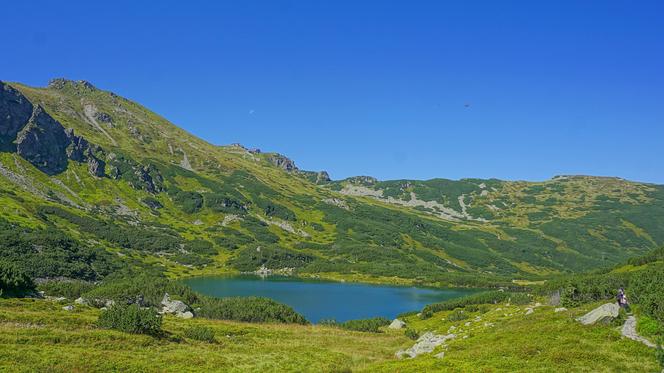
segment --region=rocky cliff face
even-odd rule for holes
[[[287,157],[280,154],[271,154],[269,157],[270,162],[274,164],[276,166],[283,169],[284,170],[289,172],[293,171],[297,171],[298,169],[294,162],[295,161],[293,161]]]
[[[19,155],[47,174],[56,174],[65,170],[67,166],[68,160],[66,151],[70,140],[65,133],[65,131],[61,124],[56,121],[39,106],[35,106],[32,115],[28,122],[17,135],[16,140],[16,150]]]
[[[57,121],[53,118],[39,105],[34,105],[21,93],[7,84],[0,82],[0,151],[15,152],[42,171],[50,175],[57,174],[66,170],[69,159],[79,162],[88,162],[90,173],[96,176],[103,176],[105,163],[94,155],[95,151],[102,152],[99,147],[91,146],[87,140],[74,134],[72,129],[67,130]]]
[[[18,133],[30,119],[33,113],[33,107],[32,103],[14,88],[0,81],[0,151],[15,151],[16,146],[14,143]]]

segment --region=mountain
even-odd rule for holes
[[[664,186],[604,177],[558,176],[544,182],[465,179],[459,181],[442,179],[380,181],[366,175],[333,182],[325,171],[303,171],[285,156],[239,145],[217,146],[195,137],[140,105],[86,82],[55,79],[44,88],[0,82],[0,257],[22,264],[36,278],[67,277],[98,279],[126,266],[157,269],[171,276],[253,271],[264,267],[281,273],[379,281],[416,281],[430,283],[475,284],[482,279],[510,281],[609,266],[664,245]]]

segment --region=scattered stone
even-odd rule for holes
[[[184,319],[190,319],[194,317],[193,313],[189,311],[186,312],[177,314],[177,317]]]
[[[456,338],[456,334],[441,335],[437,335],[431,332],[427,332],[419,338],[415,344],[410,348],[406,350],[400,350],[395,354],[398,359],[409,358],[414,358],[419,355],[427,353],[431,353],[435,348],[443,344],[447,341]]]
[[[555,308],[554,312],[556,313],[563,312],[567,311],[567,308],[563,307],[559,307],[561,308]]]
[[[534,309],[532,308],[527,308],[526,311],[525,315],[529,315],[534,313]]]
[[[391,329],[401,329],[405,327],[406,325],[407,324],[403,321],[398,319],[394,319],[388,328]]]
[[[607,323],[618,317],[620,308],[616,303],[607,303],[589,312],[585,315],[576,319],[584,325],[591,325],[597,323]]]
[[[62,307],[63,310],[68,311],[72,311],[74,310],[74,306],[70,305],[69,305]]]
[[[443,359],[445,355],[445,352],[444,351],[437,354],[433,356],[438,359]]]
[[[80,297],[75,300],[76,305],[77,304],[82,305],[87,305],[87,302],[84,298]]]
[[[468,327],[472,324],[470,322],[466,322],[464,325],[467,327]]]

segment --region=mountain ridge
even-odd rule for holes
[[[4,114],[0,134],[4,146],[0,152],[0,200],[7,208],[0,212],[0,219],[27,229],[56,229],[82,246],[92,246],[115,254],[120,263],[131,257],[134,265],[156,266],[173,276],[250,271],[265,267],[282,273],[339,278],[383,279],[455,284],[477,281],[477,275],[504,280],[579,271],[615,263],[664,244],[664,186],[635,182],[618,178],[564,175],[540,182],[481,179],[380,180],[366,175],[333,181],[325,171],[301,171],[291,159],[277,153],[267,153],[235,144],[220,146],[195,137],[142,106],[113,93],[97,89],[90,82],[55,79],[47,88],[34,88],[16,83],[1,83],[4,94],[0,98],[0,111],[23,113],[19,120]],[[48,126],[58,133],[59,146],[29,146],[30,152],[19,152],[26,140],[13,135],[27,125],[27,110],[7,110],[18,102],[16,91],[34,108],[41,108],[43,119],[35,124],[42,136]],[[59,155],[52,170],[42,153]],[[105,233],[104,229],[129,238],[124,240]],[[152,237],[146,244],[140,236]]]

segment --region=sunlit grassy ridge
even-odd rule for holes
[[[536,183],[478,179],[414,181],[379,181],[364,177],[330,183],[298,170],[288,172],[272,163],[273,154],[250,151],[240,146],[215,146],[195,137],[139,105],[86,83],[58,80],[47,89],[12,84],[36,104],[40,104],[65,127],[102,148],[115,177],[92,177],[84,164],[70,161],[67,170],[53,176],[45,175],[15,153],[0,153],[0,201],[3,207],[0,218],[31,230],[54,226],[83,245],[96,246],[115,253],[116,259],[160,267],[171,277],[255,270],[263,265],[299,274],[382,282],[416,282],[465,285],[501,282],[608,266],[664,244],[664,187],[612,178],[569,176]],[[147,185],[134,170],[148,169],[155,185]],[[149,235],[156,244],[147,249],[138,237]],[[128,236],[131,242],[117,240],[117,236]],[[115,234],[105,234],[112,225]]]

